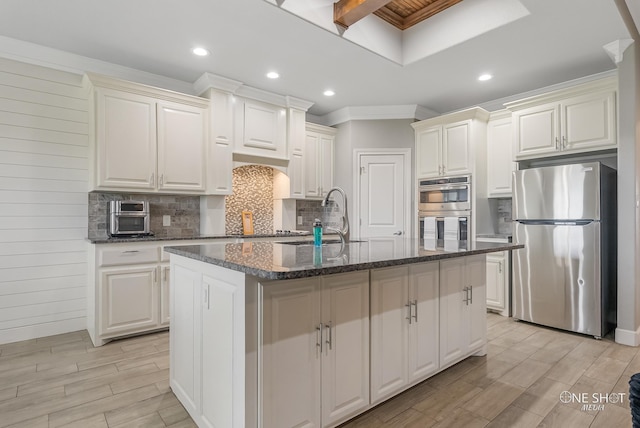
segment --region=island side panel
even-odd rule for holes
[[[199,427],[216,427],[245,428],[245,274],[172,254],[171,259],[171,277],[172,316],[170,354],[171,367],[170,374],[171,387]]]

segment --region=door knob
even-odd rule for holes
[[[396,231],[398,232],[395,232],[392,234],[398,236],[403,234],[403,232],[401,231]]]

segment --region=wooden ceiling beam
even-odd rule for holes
[[[393,0],[340,0],[334,4],[334,23],[344,28],[347,28],[366,16],[372,13],[382,7],[391,2]]]

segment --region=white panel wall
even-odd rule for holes
[[[81,84],[81,76],[0,58],[0,344],[84,329],[86,324],[87,241],[88,137],[88,102],[87,95]]]

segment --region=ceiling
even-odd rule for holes
[[[602,46],[615,40],[629,37],[613,1],[591,0],[465,0],[409,29],[402,32],[379,18],[370,15],[367,25],[391,32],[407,33],[420,26],[435,28],[433,20],[445,15],[454,20],[462,5],[517,1],[528,11],[527,15],[481,33],[467,40],[458,40],[456,30],[432,32],[429,39],[456,40],[451,45],[404,65],[346,39],[347,34],[361,34],[354,24],[342,34],[322,28],[283,9],[287,5],[294,7],[301,0],[276,0],[250,0],[112,0],[108,1],[86,0],[1,0],[0,5],[0,55],[6,54],[11,43],[12,57],[17,58],[15,39],[191,83],[207,72],[233,79],[253,87],[315,102],[308,112],[321,116],[347,106],[419,105],[443,113],[616,68]],[[207,57],[195,57],[189,50],[196,45],[206,47],[212,54]],[[476,79],[481,72],[494,74],[492,81],[480,82]],[[272,81],[264,76],[270,70],[278,70],[280,78]],[[307,0],[307,4],[327,6],[326,0]],[[328,87],[336,92],[332,98],[321,95]],[[477,16],[478,22],[495,18],[488,16]],[[403,34],[398,43],[408,41]]]
[[[397,28],[401,30],[407,29],[440,12],[463,0],[393,0],[374,12],[375,15],[393,25]]]

